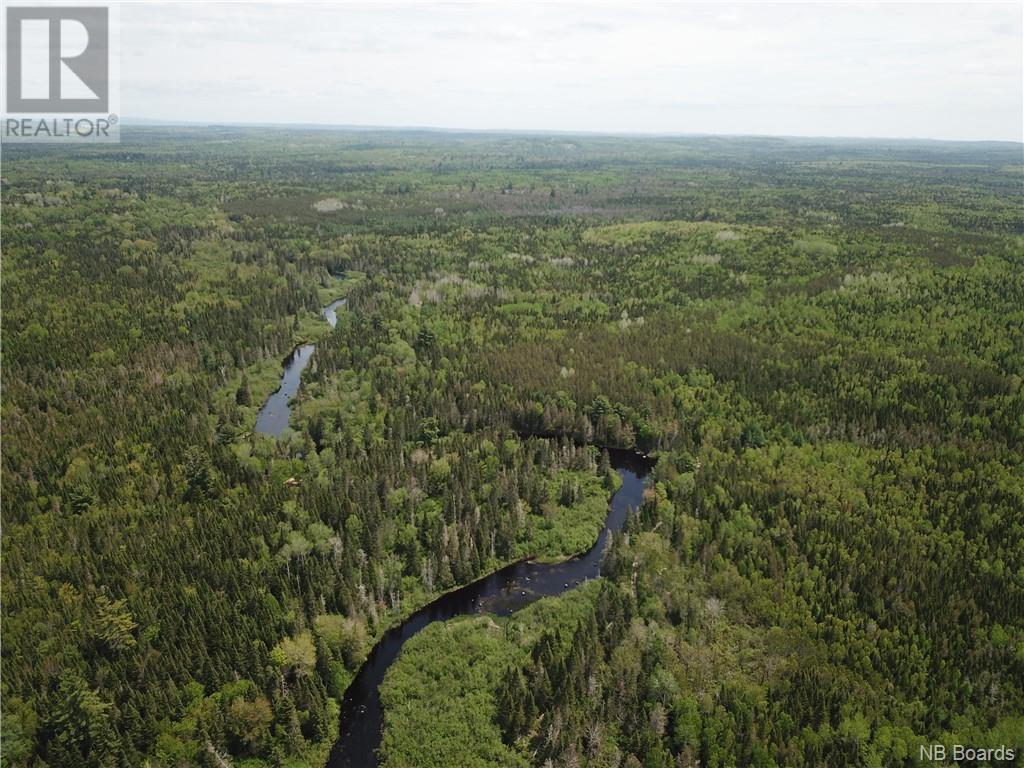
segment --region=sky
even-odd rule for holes
[[[121,115],[177,121],[340,124],[344,125],[646,133],[692,133],[998,140],[1024,140],[1024,3],[805,4],[753,3],[491,3],[473,4],[126,3],[120,7]]]

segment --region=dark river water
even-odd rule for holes
[[[327,768],[365,768],[378,765],[376,752],[381,743],[383,716],[379,694],[379,687],[388,669],[398,656],[405,642],[429,624],[467,614],[485,613],[506,616],[543,597],[558,595],[587,580],[597,577],[603,553],[611,533],[622,528],[629,510],[639,506],[650,461],[634,453],[622,450],[609,450],[612,464],[624,482],[612,498],[605,524],[595,544],[585,553],[560,563],[548,564],[521,562],[510,565],[480,580],[442,596],[414,613],[402,623],[386,632],[374,648],[345,693],[341,710],[341,733],[331,752]]]
[[[388,669],[398,656],[405,642],[429,624],[467,614],[486,613],[505,617],[543,597],[558,595],[590,579],[598,577],[601,560],[611,533],[621,529],[630,510],[640,506],[646,476],[651,465],[650,460],[630,451],[609,449],[611,463],[622,479],[622,485],[612,497],[604,525],[596,541],[588,551],[560,563],[546,564],[525,561],[509,565],[484,578],[442,596],[418,610],[404,621],[386,632],[372,650],[344,694],[341,708],[340,735],[331,752],[327,768],[367,768],[378,765],[377,752],[381,742],[383,717],[378,690]],[[297,394],[302,371],[308,364],[316,346],[308,344],[297,347],[285,361],[280,387],[268,400],[257,418],[256,431],[277,436],[288,426],[291,399]],[[336,310],[346,302],[343,298],[324,308],[323,315],[333,328],[336,323]]]
[[[279,387],[268,399],[258,414],[255,428],[255,432],[279,436],[289,423],[291,410],[290,403],[298,392],[302,373],[309,363],[315,349],[314,344],[305,344],[295,348],[283,362],[284,369]],[[343,298],[333,302],[322,309],[321,314],[332,328],[336,326],[338,309],[345,305],[347,300]]]

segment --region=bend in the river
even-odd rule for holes
[[[638,454],[623,450],[609,450],[612,464],[624,481],[611,500],[607,517],[596,542],[587,552],[558,563],[547,564],[524,561],[509,565],[488,576],[439,597],[384,634],[371,652],[344,694],[341,710],[341,733],[331,752],[327,768],[364,768],[377,765],[383,727],[383,713],[380,701],[379,688],[388,669],[398,656],[404,643],[429,624],[467,614],[484,613],[506,616],[543,597],[556,596],[598,575],[602,557],[611,534],[621,529],[630,510],[639,507],[650,462]]]
[[[293,349],[283,363],[284,368],[279,388],[270,395],[258,414],[255,427],[256,432],[278,437],[289,424],[291,412],[291,400],[297,395],[301,381],[301,374],[308,364],[315,349],[315,344],[302,344]],[[348,299],[340,298],[321,309],[321,313],[332,329],[337,325],[337,310],[346,305]]]
[[[604,525],[596,541],[589,550],[565,561],[547,564],[524,561],[511,564],[479,580],[440,596],[385,633],[374,647],[346,690],[341,705],[340,734],[331,752],[327,768],[364,768],[378,764],[378,751],[382,737],[383,717],[379,689],[387,671],[398,656],[405,642],[429,624],[467,614],[484,613],[506,616],[543,597],[558,595],[598,575],[603,554],[611,534],[621,529],[630,510],[639,507],[650,460],[627,450],[610,449],[611,463],[624,481],[611,500]],[[314,344],[298,346],[285,361],[280,388],[270,397],[258,415],[256,431],[277,436],[288,426],[291,399],[297,394],[302,373],[316,348]],[[341,299],[324,308],[323,315],[333,328],[336,323],[335,310],[346,302]]]

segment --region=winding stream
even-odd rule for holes
[[[612,498],[604,525],[595,544],[585,553],[560,563],[550,564],[527,562],[514,563],[486,577],[440,597],[414,613],[399,625],[387,631],[373,649],[344,694],[341,710],[341,733],[331,752],[327,768],[364,768],[378,765],[376,752],[381,742],[383,717],[378,688],[406,641],[432,622],[443,621],[465,614],[484,613],[506,616],[543,597],[558,595],[589,579],[598,577],[601,558],[612,531],[617,531],[624,525],[629,509],[640,506],[649,461],[638,455],[624,450],[610,450],[611,463],[623,479],[622,485]]]
[[[288,425],[291,413],[290,401],[297,395],[301,380],[301,374],[308,364],[315,349],[315,344],[304,344],[295,348],[283,362],[284,369],[279,387],[268,399],[258,414],[255,427],[256,432],[278,437]],[[347,299],[343,298],[334,301],[320,311],[332,329],[337,325],[337,310],[346,305]]]
[[[415,612],[403,622],[384,633],[346,690],[342,701],[340,734],[330,753],[327,768],[365,768],[378,765],[377,751],[381,743],[383,720],[379,689],[387,671],[398,656],[405,642],[429,624],[467,614],[484,613],[506,616],[543,597],[558,595],[599,574],[600,562],[611,533],[622,528],[630,509],[640,506],[650,461],[636,453],[610,448],[611,463],[622,479],[622,485],[612,498],[604,525],[596,541],[588,551],[562,562],[547,564],[524,561],[511,564],[479,580],[441,596]],[[259,414],[255,430],[277,436],[287,426],[290,413],[290,400],[297,393],[302,370],[307,366],[316,346],[309,344],[299,347],[286,359],[280,387],[268,400]],[[324,308],[323,314],[332,327],[336,324],[335,312],[345,301],[339,300]]]

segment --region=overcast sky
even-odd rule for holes
[[[217,4],[123,4],[121,7],[121,113],[130,117],[219,122],[266,122],[493,129],[900,137],[1023,140],[1022,3],[976,4],[534,4]]]

